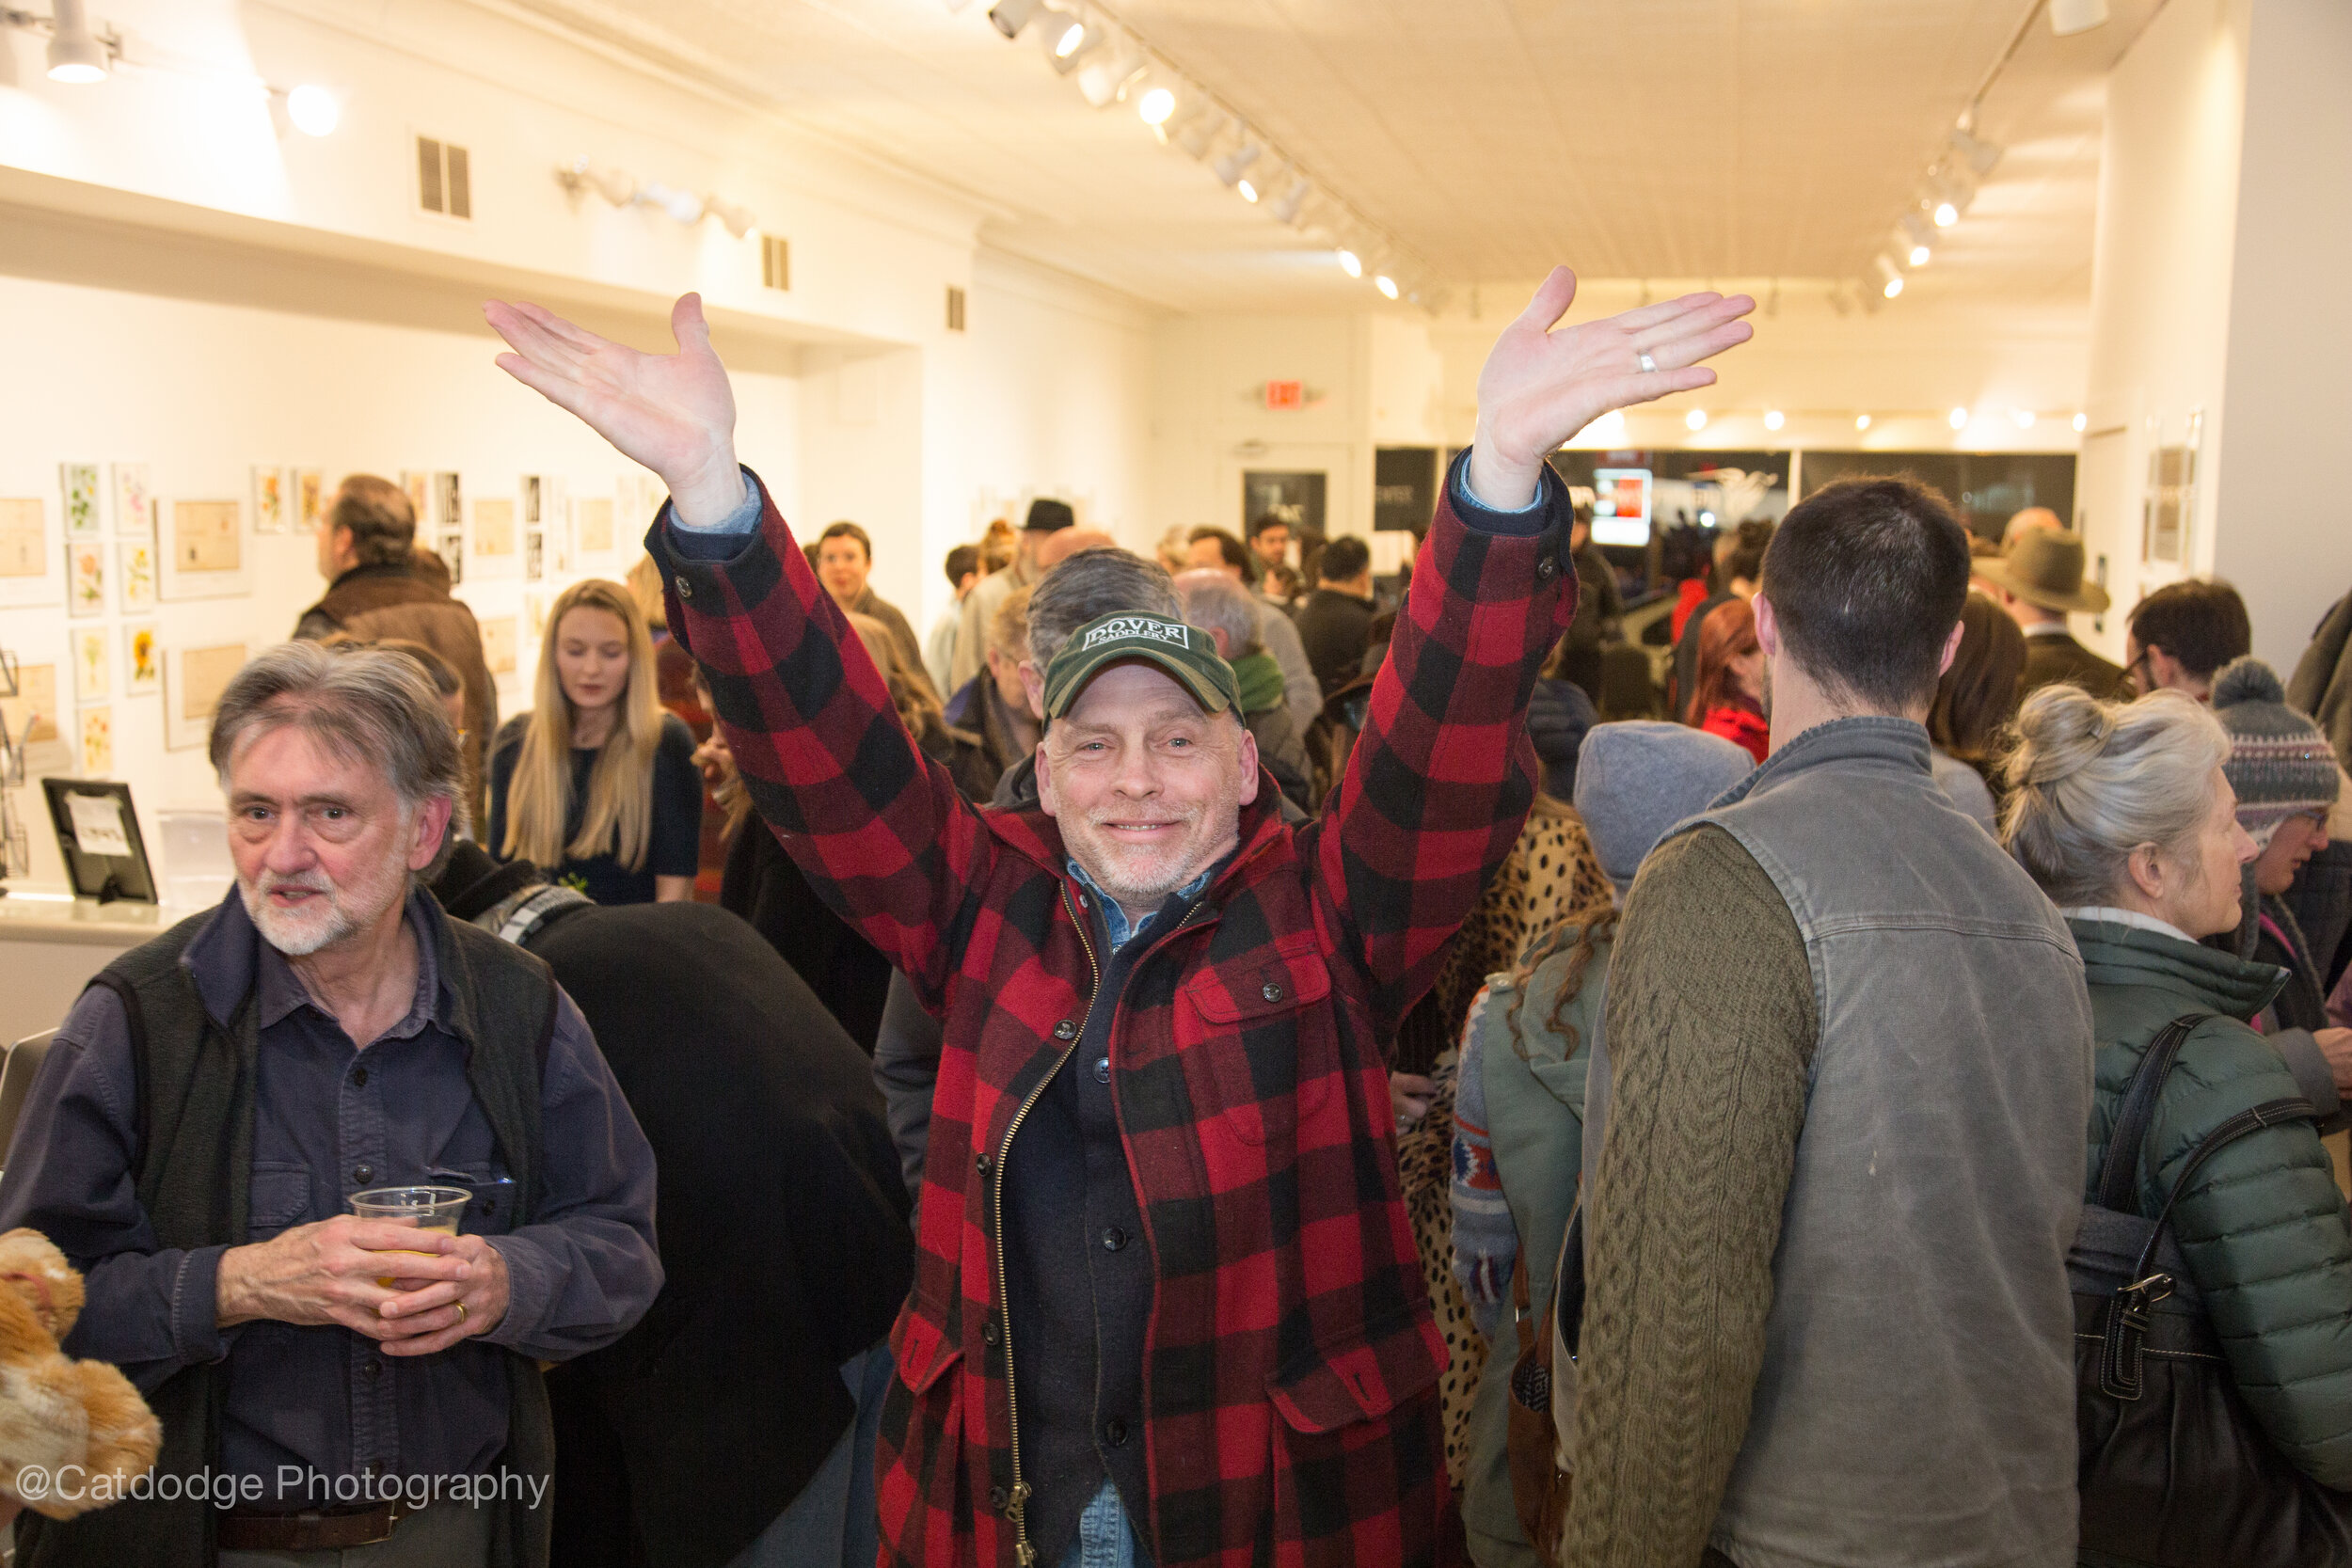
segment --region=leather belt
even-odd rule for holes
[[[230,1512],[217,1520],[217,1547],[224,1550],[294,1553],[345,1549],[388,1542],[401,1520],[421,1511],[398,1499],[349,1511],[271,1513]]]

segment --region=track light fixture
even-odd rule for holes
[[[1993,143],[1978,138],[1966,129],[1957,127],[1949,133],[1947,140],[1954,154],[1979,178],[1988,175],[1997,164],[2005,150]]]
[[[1398,299],[1400,291],[1394,279],[1385,272],[1375,274],[1373,280],[1375,289],[1387,298],[1392,301]]]
[[[1095,51],[1077,72],[1077,84],[1082,96],[1093,107],[1101,109],[1124,97],[1148,68],[1148,58],[1139,48],[1110,48]]]
[[[1780,409],[1770,409],[1763,415],[1763,424],[1768,431],[1778,432],[1783,428],[1786,422],[1786,416]]]
[[[1007,40],[1016,38],[1041,8],[1041,0],[996,0],[988,12],[988,21]]]
[[[1236,185],[1247,169],[1261,157],[1263,150],[1254,140],[1247,140],[1216,160],[1213,166],[1219,180],[1229,186]],[[1253,201],[1257,198],[1253,190],[1246,198]]]
[[[1039,12],[1042,22],[1040,32],[1044,40],[1049,62],[1057,73],[1066,75],[1076,69],[1081,59],[1103,43],[1106,36],[1103,29],[1076,17],[1047,7]]]
[[[1287,191],[1273,203],[1270,210],[1278,220],[1287,225],[1295,225],[1312,190],[1311,183],[1302,177],[1297,177]]]
[[[1165,86],[1153,85],[1137,97],[1137,110],[1139,118],[1147,124],[1156,129],[1162,128],[1175,112],[1177,97],[1172,89]]]
[[[330,135],[340,126],[341,102],[335,94],[326,87],[312,84],[304,84],[292,88],[286,95],[287,117],[294,128],[312,137],[323,137]]]
[[[1874,260],[1874,264],[1880,282],[1880,289],[1883,298],[1892,299],[1900,295],[1905,285],[1901,272],[1885,253],[1882,252]]]
[[[592,190],[618,209],[643,205],[655,207],[683,226],[692,228],[706,215],[716,217],[739,240],[758,225],[755,212],[714,193],[707,196],[657,182],[640,182],[635,176],[618,168],[599,166],[583,156],[555,169],[556,179],[575,198]]]
[[[85,0],[53,0],[50,16],[0,6],[0,24],[34,31],[46,31],[51,38],[46,52],[46,73],[51,80],[78,86],[104,81],[122,54],[122,37],[110,27],[101,31],[92,26]]]
[[[1867,413],[1858,414],[1855,420],[1854,424],[1857,433],[1866,432],[1871,427],[1873,421],[1872,416]]]
[[[1210,149],[1225,132],[1230,124],[1238,124],[1220,111],[1213,111],[1193,118],[1174,138],[1175,145],[1196,160],[1205,157]]]
[[[1359,256],[1352,249],[1343,246],[1336,250],[1335,257],[1342,270],[1351,278],[1360,278],[1363,275],[1363,265]]]

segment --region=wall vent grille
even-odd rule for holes
[[[946,330],[961,332],[966,330],[966,292],[961,287],[949,286],[946,291]]]
[[[771,235],[762,237],[762,261],[763,285],[768,288],[783,291],[790,290],[790,258],[788,239]]]
[[[465,148],[422,135],[417,137],[419,205],[425,211],[463,220],[471,220],[469,152]]]

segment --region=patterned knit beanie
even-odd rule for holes
[[[2236,818],[2260,848],[2266,848],[2280,825],[2294,816],[2327,812],[2338,799],[2339,778],[2331,748],[2312,719],[2286,705],[2284,689],[2272,668],[2249,655],[2233,659],[2217,673],[2212,689],[2212,709],[2232,738],[2232,752],[2224,770],[2237,797]]]

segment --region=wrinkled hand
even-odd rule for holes
[[[2340,1092],[2352,1096],[2352,1028],[2332,1027],[2313,1030],[2313,1037],[2331,1069],[2334,1081]]]
[[[465,1338],[488,1332],[501,1321],[509,1304],[510,1275],[503,1256],[481,1235],[463,1235],[449,1239],[453,1253],[467,1263],[469,1271],[462,1279],[434,1283],[395,1295],[379,1307],[379,1314],[392,1336],[384,1348],[387,1354],[405,1356],[426,1355],[448,1348]]]
[[[1392,1111],[1401,1123],[1416,1123],[1425,1116],[1437,1090],[1434,1082],[1426,1076],[1391,1071],[1389,1079]]]
[[[625,455],[651,469],[666,483],[680,517],[691,526],[715,525],[741,504],[746,494],[732,443],[737,412],[725,371],[712,348],[699,294],[689,293],[675,302],[670,324],[679,350],[674,355],[649,355],[603,339],[532,303],[491,301],[483,308],[486,321],[515,351],[496,356],[498,366],[585,422]]]
[[[1528,309],[1498,338],[1476,385],[1479,412],[1469,480],[1474,496],[1488,506],[1508,510],[1525,506],[1535,496],[1536,478],[1546,456],[1606,412],[1713,384],[1716,372],[1697,363],[1752,338],[1754,329],[1740,319],[1756,307],[1751,296],[1700,293],[1553,331],[1576,295],[1575,274],[1557,266],[1536,292]],[[1646,352],[1658,369],[1645,372],[1639,359]]]
[[[482,1269],[478,1238],[455,1238],[391,1222],[342,1215],[292,1227],[267,1242],[229,1248],[221,1257],[216,1284],[216,1316],[221,1327],[261,1319],[306,1325],[336,1323],[381,1341],[424,1333],[435,1325],[382,1312],[387,1304],[403,1299],[403,1286],[410,1294],[478,1287]],[[502,1265],[497,1307],[502,1316],[504,1298]],[[395,1289],[377,1284],[383,1276],[395,1279]]]

